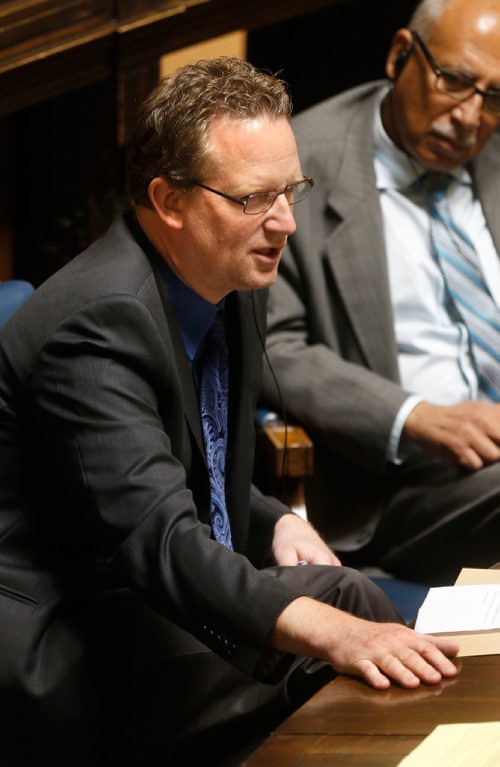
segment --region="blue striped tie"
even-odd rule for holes
[[[431,238],[433,250],[445,279],[448,292],[455,308],[468,330],[472,354],[475,362],[479,387],[491,401],[500,401],[500,311],[496,305],[482,275],[475,247],[464,231],[451,219],[445,197],[447,188],[452,179],[450,175],[434,173],[424,177],[424,183],[428,193],[428,204],[431,226]]]
[[[200,368],[200,404],[201,418],[210,483],[210,517],[213,534],[215,539],[229,548],[233,549],[231,532],[225,497],[225,467],[227,448],[228,373],[228,356],[222,312],[220,309],[205,337]]]

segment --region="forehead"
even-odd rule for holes
[[[428,41],[434,55],[442,65],[453,65],[477,75],[500,80],[500,2],[496,0],[459,0],[450,4],[439,20],[432,28]]]
[[[263,116],[246,120],[236,120],[225,117],[216,119],[210,126],[208,135],[214,156],[220,169],[217,178],[248,175],[250,181],[263,181],[276,177],[280,182],[283,175],[288,181],[290,175],[295,179],[300,170],[300,165],[294,136],[289,121],[285,118]]]

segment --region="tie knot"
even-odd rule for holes
[[[441,172],[428,172],[421,177],[422,186],[428,196],[432,198],[435,202],[441,200],[444,196],[453,178],[450,174]]]
[[[222,309],[219,309],[216,314],[212,323],[208,329],[198,352],[197,359],[202,368],[206,364],[214,364],[214,361],[223,358],[227,353],[227,349],[223,311]]]
[[[214,318],[213,322],[209,329],[207,333],[207,338],[211,338],[214,342],[218,342],[224,338],[225,338],[225,328],[224,323],[223,310],[219,309],[216,314]]]

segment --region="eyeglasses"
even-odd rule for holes
[[[429,50],[418,33],[412,30],[412,34],[414,42],[418,43],[429,65],[436,76],[436,89],[457,101],[464,101],[468,99],[473,95],[477,93],[483,97],[483,107],[496,116],[500,116],[500,89],[489,89],[483,90],[476,86],[473,78],[450,70],[439,66]]]
[[[304,177],[301,181],[286,185],[282,191],[274,191],[261,192],[245,195],[241,197],[233,196],[210,187],[200,182],[194,181],[195,185],[220,196],[243,207],[243,213],[247,215],[254,215],[266,212],[273,206],[278,196],[282,194],[285,195],[287,202],[291,206],[305,199],[309,194],[314,182],[312,178],[308,177]]]

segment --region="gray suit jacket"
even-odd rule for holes
[[[379,514],[398,474],[386,461],[387,442],[394,419],[407,394],[400,385],[381,213],[373,166],[373,114],[383,81],[362,85],[299,114],[293,121],[304,173],[313,177],[316,183],[310,197],[296,207],[297,231],[291,238],[276,285],[271,289],[268,316],[268,353],[283,392],[285,404],[291,416],[304,424],[314,435],[316,446],[316,479],[309,488],[308,504],[314,520],[340,548],[359,548],[371,538]],[[500,135],[495,135],[470,168],[497,248],[500,253],[500,223],[497,208],[500,197]],[[280,406],[272,378],[266,375],[263,399],[274,408]]]
[[[251,674],[259,663],[269,630],[282,609],[296,595],[279,579],[260,572],[276,522],[287,509],[252,488],[254,404],[260,386],[266,293],[231,294],[226,303],[228,338],[231,360],[227,496],[235,553],[213,541],[208,523],[209,491],[196,390],[176,319],[157,274],[152,247],[134,237],[124,220],[118,218],[106,235],[42,285],[0,333],[0,699],[22,729],[52,721],[88,726],[103,705],[99,697],[113,667],[115,682],[106,688],[106,705],[118,711],[121,685],[133,696],[129,674],[134,658],[147,657],[150,619],[140,623],[150,608],[189,632],[240,669]]]

